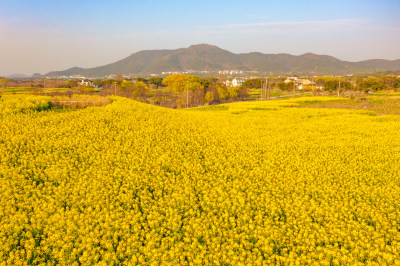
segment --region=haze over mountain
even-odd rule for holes
[[[278,74],[308,74],[317,75],[332,74],[363,73],[387,70],[400,70],[400,59],[394,60],[375,59],[356,62],[343,61],[328,55],[320,55],[308,53],[297,56],[286,54],[265,54],[256,52],[236,54],[222,49],[213,45],[203,44],[199,44],[188,47],[172,50],[146,50],[135,53],[123,59],[113,63],[102,66],[87,69],[75,67],[62,71],[54,71],[43,75],[47,77],[81,75],[88,77],[101,77],[116,73],[143,75],[154,73],[159,74],[162,72],[183,71],[191,70],[200,71],[236,70],[264,72]]]
[[[24,74],[16,73],[10,75],[6,75],[7,78],[28,78],[29,76]]]

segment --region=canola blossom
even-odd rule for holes
[[[8,114],[16,113],[35,110],[41,110],[48,109],[51,105],[50,101],[51,97],[42,96],[22,95],[0,95],[0,116]]]
[[[86,265],[90,264],[153,265],[231,265],[310,264],[332,265],[351,264],[400,265],[400,116],[377,116],[361,110],[293,108],[303,102],[331,100],[327,98],[310,97],[291,100],[237,103],[183,110],[170,110],[112,96],[110,105],[76,110],[37,110],[49,99],[31,96],[0,97],[0,262],[5,265],[34,264]]]

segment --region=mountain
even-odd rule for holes
[[[206,70],[210,71],[227,70],[234,70],[253,71],[292,74],[313,74],[317,75],[330,74],[361,73],[389,70],[400,70],[400,59],[391,61],[380,59],[368,60],[357,62],[353,62],[343,61],[328,55],[320,55],[309,53],[297,56],[286,54],[265,54],[256,52],[236,54],[222,49],[216,46],[205,44],[201,44],[173,50],[146,50],[135,53],[123,59],[113,63],[102,66],[87,69],[75,67],[62,71],[49,72],[43,76],[49,77],[62,76],[81,75],[89,77],[100,77],[118,73],[125,74],[129,74],[144,75],[154,73],[191,70],[198,71]]]
[[[396,60],[389,60],[377,59],[373,59],[371,60],[367,60],[359,62],[357,62],[361,64],[364,66],[371,68],[375,68],[378,70],[390,70],[394,71],[396,70],[400,70],[399,66],[400,64],[400,59]]]
[[[34,73],[34,75],[33,73],[31,77],[34,78],[40,78],[43,76],[39,73]]]
[[[15,73],[15,74],[8,75],[7,78],[15,79],[16,78],[29,78],[29,76],[24,74]]]

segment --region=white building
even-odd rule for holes
[[[88,86],[92,86],[96,89],[98,89],[101,88],[97,85],[93,83],[93,81],[86,79],[82,79],[80,83],[81,86],[90,87]]]
[[[90,80],[86,79],[82,79],[80,83],[80,85],[85,86],[94,86],[94,83]]]
[[[232,78],[232,83],[233,87],[237,87],[242,85],[244,82],[244,81],[245,80],[241,79],[234,78],[233,80]]]

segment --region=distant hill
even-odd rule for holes
[[[43,76],[39,73],[34,73],[34,75],[33,73],[31,77],[34,78],[40,78]]]
[[[15,74],[8,75],[7,78],[13,78],[11,79],[20,78],[29,78],[29,76],[24,74],[15,73]]]
[[[135,53],[123,59],[113,63],[102,66],[87,69],[75,67],[62,71],[58,71],[50,72],[44,75],[49,77],[60,76],[82,75],[89,77],[100,77],[112,74],[136,74],[143,75],[163,72],[193,70],[197,71],[206,70],[210,71],[227,70],[234,70],[253,71],[291,74],[312,74],[316,75],[331,74],[362,73],[389,70],[400,70],[400,59],[391,61],[387,60],[378,59],[355,62],[343,61],[328,55],[320,55],[309,53],[298,56],[287,54],[265,54],[256,52],[237,54],[224,50],[216,46],[205,44],[200,44],[184,48],[172,50],[146,50]]]

